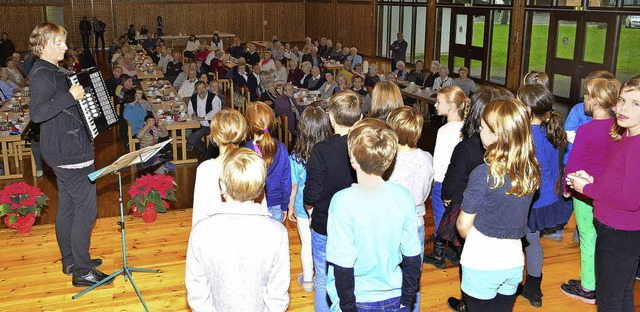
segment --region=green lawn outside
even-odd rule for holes
[[[618,52],[616,72],[616,76],[622,81],[640,73],[640,59],[634,53],[637,44],[640,40],[640,29],[621,29],[618,51],[616,51],[611,47],[603,47],[607,29],[600,29],[595,25],[589,27],[587,34],[585,60],[597,62],[601,61],[605,54]],[[506,64],[509,39],[509,25],[495,24],[493,30],[493,39],[491,53],[490,75],[492,81],[498,82],[502,81],[507,68]],[[545,70],[546,58],[549,42],[548,37],[549,25],[533,25],[531,33],[531,45],[529,63],[529,70]],[[559,31],[559,39],[561,43],[557,52],[558,57],[572,59],[575,46],[575,35],[576,29],[574,25],[561,25]],[[474,30],[474,44],[478,45],[484,31],[484,23],[476,23]],[[439,60],[443,64],[448,64],[448,55],[442,55]],[[566,45],[562,44],[562,40],[565,36],[569,39]]]

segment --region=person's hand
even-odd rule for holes
[[[71,93],[75,100],[80,100],[84,99],[85,95],[85,94],[84,90],[82,86],[78,84],[75,84],[70,87],[69,92]]]
[[[578,171],[567,175],[566,181],[568,186],[582,194],[585,186],[594,182],[594,178],[582,169]]]
[[[450,205],[451,201],[452,200],[443,200],[443,204],[446,206],[444,207],[448,207]]]
[[[292,222],[296,222],[296,218],[295,213],[293,209],[289,209],[287,212],[286,216],[288,220]]]

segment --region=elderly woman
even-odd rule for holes
[[[282,60],[275,60],[274,62],[275,64],[274,81],[283,83],[287,81],[288,72],[287,68],[283,65],[284,59]]]
[[[362,57],[356,53],[358,53],[358,51],[356,47],[353,47],[349,49],[349,54],[347,57],[351,62],[352,66],[354,66],[354,67],[358,64],[362,64]]]
[[[28,83],[20,73],[16,65],[16,61],[12,57],[8,57],[6,60],[6,68],[9,74],[9,80],[18,85],[22,87],[23,87]]]
[[[433,88],[434,83],[436,78],[440,75],[438,74],[440,66],[440,65],[439,61],[435,60],[433,60],[430,65],[429,70],[430,72],[423,84],[423,87],[432,88]]]
[[[263,73],[266,74],[273,75],[274,71],[276,70],[274,61],[272,58],[271,51],[267,50],[265,50],[263,55],[263,59],[259,64],[261,68]]]
[[[320,95],[323,100],[327,100],[332,96],[334,91],[337,86],[338,88],[338,84],[335,79],[332,72],[329,71],[325,73],[325,83],[321,86],[319,90],[317,90],[321,92],[321,95]]]
[[[274,42],[272,48],[271,47],[271,52],[273,60],[282,60],[284,57],[284,50],[282,47],[281,43],[279,41],[275,41],[277,42]]]
[[[21,88],[9,79],[9,71],[5,68],[0,68],[0,102],[4,102],[8,100],[12,97],[14,92],[18,92],[21,91]]]
[[[474,81],[468,78],[469,70],[465,67],[461,67],[458,72],[460,76],[460,77],[454,79],[452,84],[456,86],[459,86],[465,93],[468,97],[471,93],[473,93],[477,91],[477,87]]]
[[[337,93],[346,90],[350,90],[350,88],[347,84],[347,79],[345,75],[341,74],[340,73],[337,77],[337,82],[338,86],[334,88],[334,89],[333,93]]]
[[[294,60],[301,63],[303,55],[302,54],[299,50],[298,46],[297,45],[293,45],[292,49],[291,49],[289,58],[290,60]]]
[[[397,61],[396,63],[396,67],[397,69],[393,72],[396,77],[398,81],[405,81],[407,78],[408,73],[409,75],[409,71],[405,69],[405,63],[402,61]]]
[[[380,82],[380,78],[377,74],[377,69],[378,69],[377,65],[373,64],[372,64],[370,65],[369,66],[368,73],[366,74],[364,82],[366,87],[370,87],[372,88],[374,87],[376,83]]]
[[[260,101],[264,102],[273,108],[276,100],[280,95],[277,91],[276,89],[275,82],[271,81],[266,83],[266,92],[262,93],[261,96]]]
[[[311,69],[312,71],[312,66],[310,62],[306,61],[304,62],[303,62],[301,66],[303,74],[303,75],[300,81],[300,87],[303,88],[308,88],[308,81],[312,78]]]
[[[304,75],[304,74],[298,66],[299,62],[293,59],[289,61],[289,71],[287,81],[297,87],[300,87],[300,82]]]
[[[437,91],[445,87],[451,86],[453,82],[453,80],[448,76],[449,72],[448,67],[441,65],[438,72],[439,76],[434,80],[434,84],[432,90]]]
[[[115,59],[115,63],[114,66],[118,66],[122,67],[124,73],[132,77],[133,77],[136,75],[136,71],[135,70],[131,70],[128,62],[126,61],[124,56],[120,56]]]

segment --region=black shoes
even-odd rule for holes
[[[542,307],[542,298],[543,294],[542,294],[540,286],[541,284],[542,276],[538,277],[534,277],[527,274],[526,277],[525,283],[522,285],[520,295],[521,296],[529,300],[530,304],[534,307]]]
[[[463,300],[458,299],[454,297],[449,297],[447,301],[449,307],[452,311],[461,312],[467,312],[468,310],[466,304]]]
[[[67,275],[69,275],[73,273],[73,269],[75,265],[76,264],[71,264],[67,266],[64,266],[63,264],[62,271],[63,273]],[[93,264],[94,269],[102,264],[102,259],[98,258],[91,260]]]
[[[110,276],[94,268],[89,271],[86,275],[79,277],[73,276],[72,281],[73,286],[78,287],[92,286],[97,283]],[[107,280],[102,284],[111,284],[115,278],[111,278]]]

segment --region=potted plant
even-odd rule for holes
[[[16,229],[19,234],[26,234],[30,232],[37,217],[39,217],[42,208],[48,199],[37,186],[31,186],[24,182],[18,182],[7,186],[0,191],[0,217],[4,217],[4,222],[9,228]]]
[[[141,216],[144,222],[149,223],[155,222],[158,212],[166,212],[169,207],[168,201],[176,201],[175,192],[175,188],[176,184],[173,177],[163,174],[146,174],[136,179],[128,192],[132,199],[128,203],[128,207],[131,208],[134,216]]]

